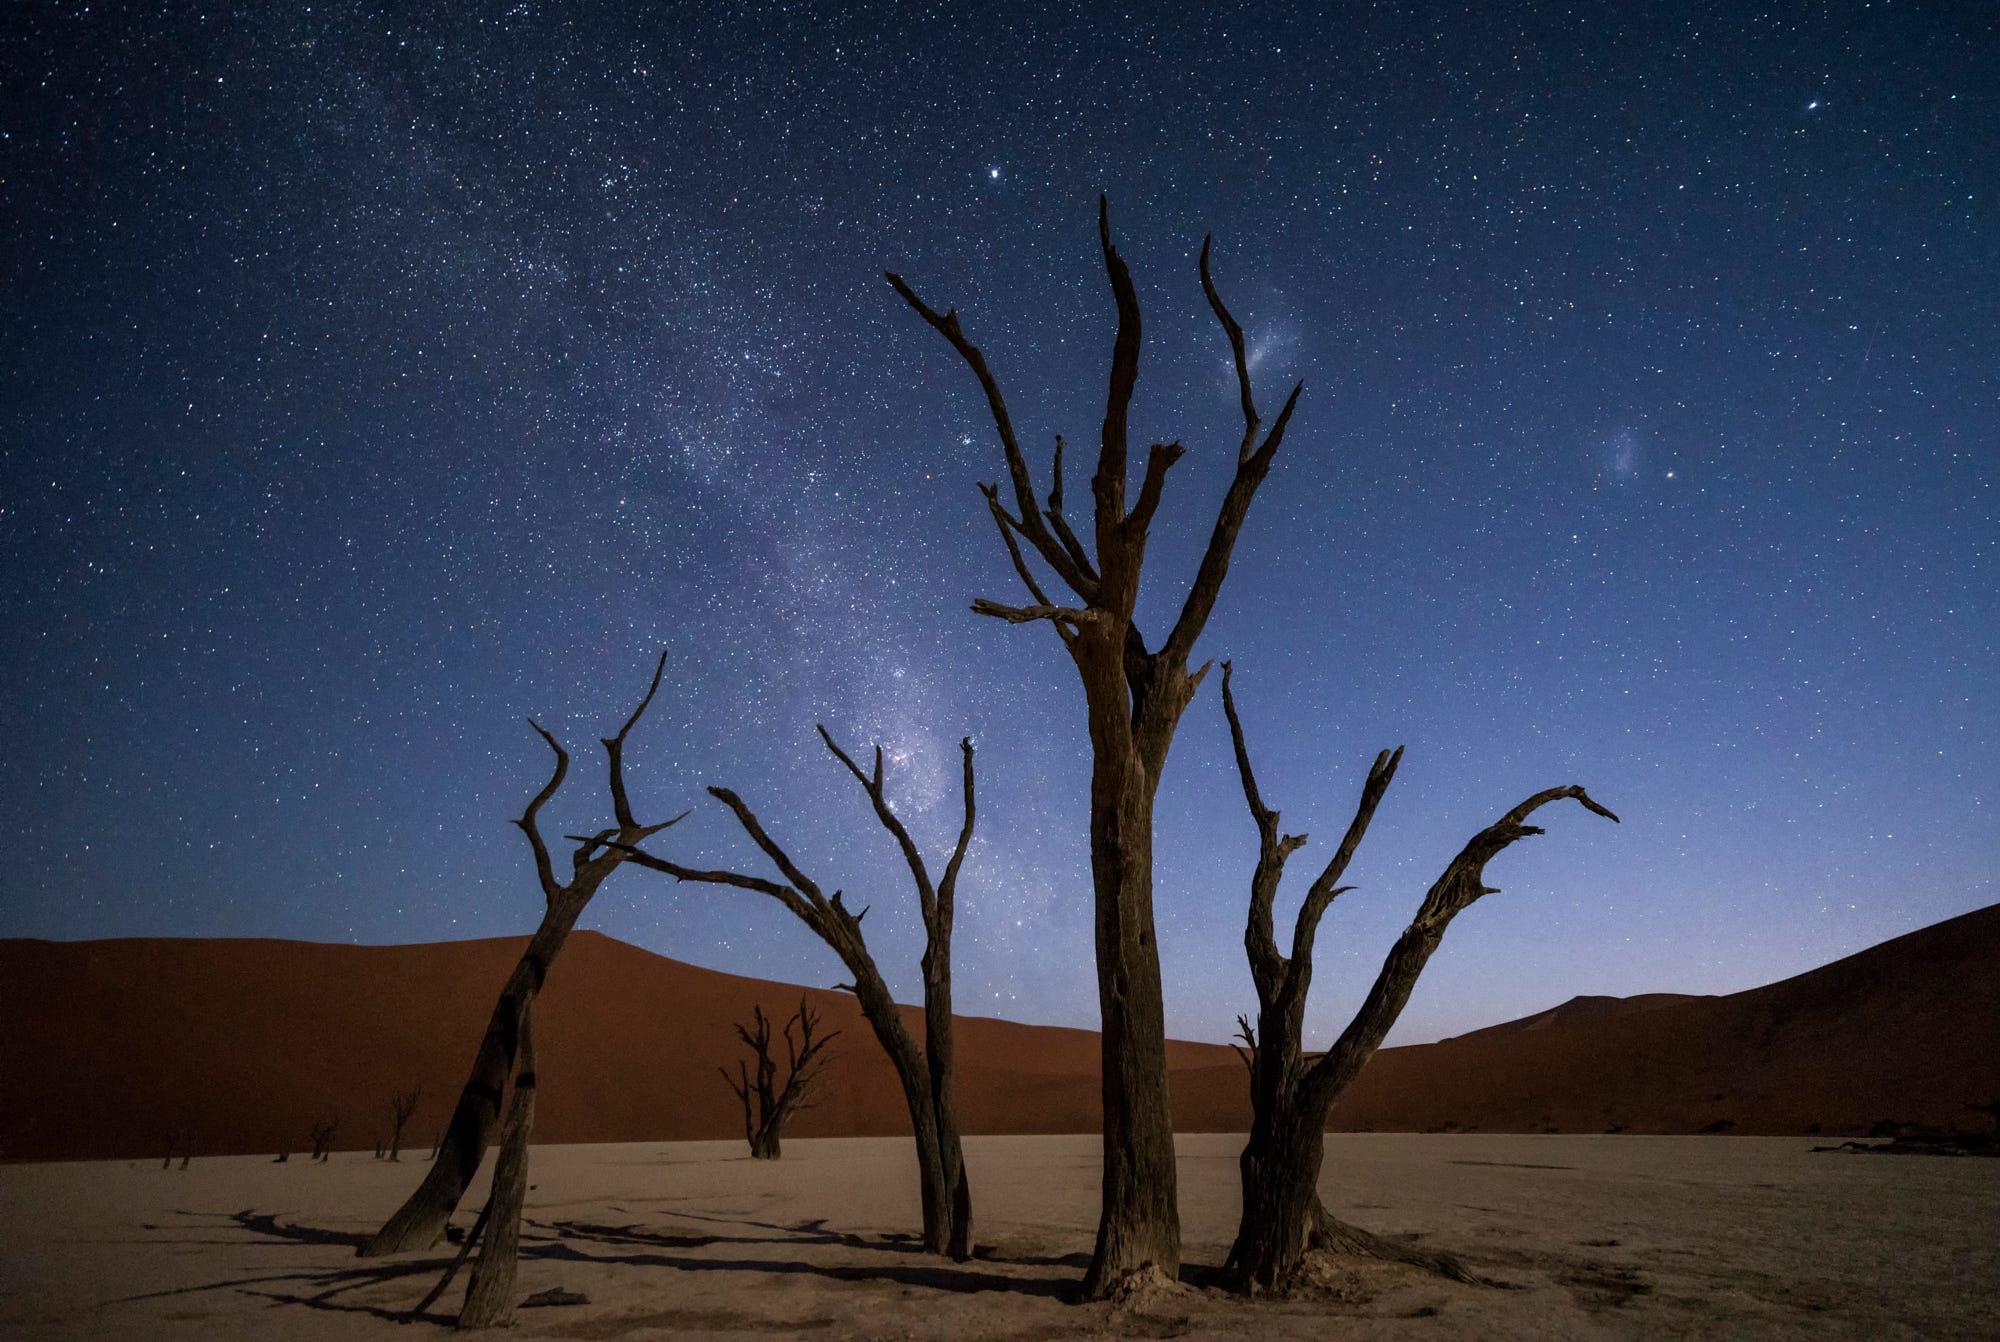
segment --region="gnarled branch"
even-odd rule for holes
[[[1392,948],[1360,1009],[1331,1050],[1313,1067],[1306,1080],[1305,1092],[1311,1101],[1324,1104],[1340,1091],[1375,1051],[1400,1014],[1422,970],[1439,943],[1451,919],[1494,889],[1483,884],[1484,865],[1516,840],[1544,832],[1542,828],[1524,823],[1531,813],[1555,800],[1573,799],[1592,812],[1616,822],[1619,817],[1589,797],[1580,785],[1547,789],[1531,796],[1470,839],[1430,888],[1415,918]]]
[[[1096,589],[1096,581],[1046,528],[1038,511],[1031,477],[1000,388],[981,350],[964,335],[955,309],[940,314],[921,299],[899,274],[885,271],[885,279],[914,311],[945,338],[976,376],[987,399],[989,410],[1001,442],[1020,517],[1021,529],[1045,561],[1081,599],[1090,600]]]

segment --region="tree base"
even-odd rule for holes
[[[1314,1208],[1313,1234],[1308,1252],[1347,1257],[1364,1257],[1403,1264],[1466,1285],[1487,1286],[1494,1284],[1475,1273],[1454,1255],[1421,1249],[1410,1243],[1381,1236],[1335,1218],[1320,1205]]]

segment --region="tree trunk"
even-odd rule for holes
[[[913,1129],[919,1163],[923,1245],[927,1252],[945,1254],[950,1250],[954,1210],[953,1193],[961,1176],[946,1178],[936,1109],[925,1064],[901,1019],[900,1012],[871,962],[855,961],[848,964],[856,973],[854,990],[864,1014],[898,1073]]]
[[[1314,1241],[1315,1213],[1320,1206],[1316,1188],[1323,1157],[1323,1134],[1297,1123],[1297,1106],[1287,1103],[1280,1107],[1276,1122],[1270,1114],[1259,1114],[1239,1161],[1242,1201],[1238,1231],[1225,1266],[1248,1292],[1280,1290]]]
[[[514,1070],[528,1001],[541,989],[549,965],[560,950],[589,896],[566,900],[551,906],[502,990],[435,1158],[424,1180],[388,1222],[358,1252],[365,1258],[433,1246],[474,1178],[497,1125],[505,1087]]]
[[[1083,1289],[1088,1297],[1099,1298],[1149,1265],[1172,1279],[1178,1275],[1180,1256],[1176,1166],[1166,1068],[1162,995],[1152,908],[1152,838],[1153,786],[1130,743],[1130,728],[1121,705],[1110,710],[1109,732],[1101,732],[1093,705],[1092,861],[1096,911],[1096,949],[1101,1017],[1103,1136],[1101,1215],[1093,1258]]]
[[[512,1317],[520,1231],[527,1184],[529,1149],[536,1104],[537,1082],[532,1036],[531,999],[521,1008],[519,1060],[502,1146],[496,1162],[488,1211],[486,1236],[476,1262],[458,1322],[459,1328],[480,1328],[506,1324]]]
[[[959,1262],[970,1258],[972,1249],[972,1214],[969,1178],[965,1167],[955,1104],[955,1069],[949,939],[939,945],[936,939],[928,946],[923,960],[925,1027],[925,1056],[928,1064],[930,1100],[937,1136],[938,1160],[937,1181],[949,1204],[949,1222],[944,1252]]]
[[[752,1134],[749,1145],[752,1158],[760,1160],[775,1160],[781,1158],[781,1137],[775,1126],[766,1124]]]

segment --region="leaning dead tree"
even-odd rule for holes
[[[780,1159],[782,1129],[791,1116],[810,1107],[821,1074],[830,1057],[823,1051],[841,1032],[817,1036],[820,1019],[802,994],[798,1008],[781,1028],[786,1059],[781,1080],[779,1065],[773,1054],[773,1024],[760,1005],[754,1005],[751,1025],[738,1024],[733,1027],[755,1061],[754,1072],[748,1059],[739,1059],[735,1075],[726,1068],[717,1069],[741,1103],[746,1139],[754,1159]]]
[[[519,1232],[527,1188],[527,1164],[538,1088],[533,1045],[533,1000],[523,1009],[513,1084],[489,1197],[444,1273],[422,1300],[411,1309],[409,1318],[418,1320],[446,1292],[467,1259],[477,1246],[480,1254],[455,1326],[462,1328],[479,1328],[503,1325],[511,1320],[513,1309],[512,1293],[517,1271]],[[490,1224],[495,1229],[492,1236],[485,1235]]]
[[[545,901],[545,914],[501,992],[437,1152],[422,1183],[359,1253],[368,1257],[432,1246],[478,1170],[500,1118],[500,1107],[508,1078],[514,1072],[524,1015],[583,910],[602,883],[625,862],[633,846],[676,823],[681,817],[643,825],[634,816],[624,779],[623,754],[628,735],[646,711],[660,687],[666,655],[663,650],[645,694],[614,737],[602,738],[616,823],[592,835],[576,837],[567,881],[561,880],[539,827],[540,810],[560,789],[568,773],[569,755],[555,737],[530,718],[529,724],[555,755],[552,774],[515,823],[528,839]]]
[[[972,1254],[971,1199],[956,1114],[951,995],[951,949],[956,885],[975,826],[974,751],[969,737],[962,741],[963,824],[941,876],[935,882],[917,844],[887,798],[882,749],[876,746],[871,769],[865,770],[820,726],[822,742],[863,788],[880,822],[896,842],[916,888],[927,940],[920,967],[924,989],[925,1047],[917,1048],[862,935],[861,922],[868,909],[850,912],[837,889],[829,898],[773,838],[747,804],[728,788],[708,788],[783,876],[783,882],[735,871],[694,869],[634,850],[634,862],[680,879],[764,893],[784,905],[839,956],[854,980],[840,986],[856,996],[864,1016],[899,1076],[918,1152],[925,1250],[963,1259]]]
[[[1185,452],[1179,441],[1149,447],[1136,496],[1130,494],[1129,410],[1139,370],[1142,314],[1130,272],[1112,242],[1107,205],[1100,199],[1099,242],[1117,313],[1104,418],[1091,486],[1092,519],[1080,535],[1064,512],[1063,440],[1058,436],[1047,498],[1039,499],[1007,405],[982,352],[965,334],[955,310],[939,314],[894,272],[885,277],[903,299],[951,345],[979,382],[1002,449],[1011,487],[1012,511],[996,485],[982,485],[989,511],[1030,600],[1016,606],[981,598],[972,609],[1010,623],[1048,623],[1073,661],[1083,687],[1092,760],[1090,831],[1102,1045],[1103,1161],[1101,1218],[1085,1291],[1096,1298],[1148,1267],[1172,1276],[1179,1270],[1180,1238],[1160,980],[1152,897],[1153,814],[1156,793],[1179,721],[1208,668],[1189,670],[1189,659],[1219,597],[1239,532],[1282,444],[1303,384],[1295,385],[1268,432],[1254,402],[1243,333],[1213,283],[1205,239],[1199,269],[1203,292],[1231,347],[1244,420],[1232,477],[1177,617],[1162,643],[1150,645],[1133,620],[1148,540],[1169,471]],[[1029,551],[1066,591],[1052,597],[1038,577]]]
[[[1376,1051],[1407,1002],[1420,974],[1455,916],[1494,888],[1484,885],[1484,866],[1520,838],[1545,832],[1526,819],[1544,805],[1567,798],[1614,822],[1619,818],[1574,785],[1538,791],[1473,837],[1433,883],[1413,921],[1391,949],[1363,1003],[1330,1051],[1310,1057],[1302,1049],[1303,1023],[1318,925],[1333,899],[1351,888],[1339,884],[1397,770],[1403,750],[1380,752],[1369,770],[1352,820],[1328,862],[1309,887],[1294,922],[1288,955],[1281,951],[1274,932],[1273,906],[1286,862],[1306,841],[1306,835],[1281,833],[1279,812],[1265,803],[1258,789],[1226,662],[1223,666],[1223,699],[1242,788],[1260,837],[1244,940],[1259,1005],[1257,1026],[1238,1018],[1251,1080],[1253,1120],[1249,1139],[1239,1159],[1243,1210],[1226,1269],[1248,1291],[1284,1290],[1310,1250],[1325,1249],[1410,1262],[1464,1281],[1476,1280],[1455,1259],[1420,1251],[1341,1222],[1325,1210],[1317,1191],[1328,1109]]]
[[[422,1087],[418,1086],[392,1095],[390,1104],[392,1127],[387,1157],[390,1161],[399,1161],[401,1137],[409,1121],[422,1098]]]
[[[487,1205],[481,1216],[487,1231],[457,1324],[460,1328],[496,1327],[512,1320],[521,1222],[527,1188],[528,1163],[538,1088],[533,1040],[532,998],[521,1014],[521,1031],[512,1094]]]

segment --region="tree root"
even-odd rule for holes
[[[1407,1265],[1462,1284],[1491,1287],[1498,1284],[1475,1273],[1454,1255],[1421,1249],[1409,1243],[1381,1236],[1335,1218],[1321,1205],[1316,1205],[1313,1214],[1313,1230],[1309,1252],[1364,1257]]]

